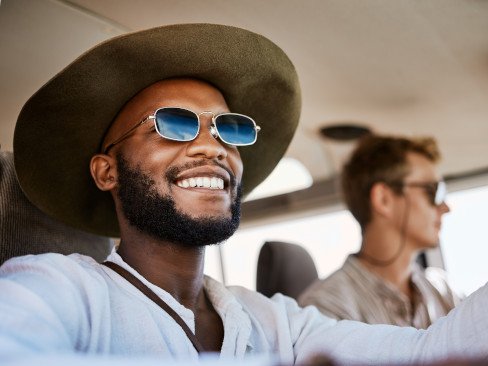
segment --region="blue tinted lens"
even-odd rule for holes
[[[179,141],[191,141],[196,137],[199,131],[199,123],[197,115],[193,112],[179,108],[161,108],[156,113],[156,127],[159,134],[168,139]]]
[[[224,114],[216,117],[215,124],[220,137],[225,143],[239,146],[240,145],[248,145],[252,144],[256,141],[257,133],[254,122],[249,117],[237,114]]]
[[[441,181],[439,182],[438,182],[436,191],[434,199],[434,203],[437,205],[440,205],[445,201],[447,193],[447,190],[445,182]]]

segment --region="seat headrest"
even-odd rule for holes
[[[18,183],[14,168],[13,153],[9,152],[0,152],[0,264],[11,257],[29,254],[37,254],[49,252],[55,252],[63,254],[80,253],[90,256],[99,261],[104,260],[109,253],[113,245],[112,241],[108,238],[94,235],[77,230],[53,219],[41,211],[30,202],[23,193]]]
[[[257,270],[256,287],[257,291],[269,297],[278,292],[296,299],[312,282],[318,278],[316,267],[312,258],[305,248],[296,244],[273,241],[269,241],[264,243],[260,251]]]

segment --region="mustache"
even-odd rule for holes
[[[168,168],[165,174],[165,178],[171,182],[175,181],[179,174],[184,171],[188,169],[199,167],[212,165],[217,166],[225,170],[229,174],[230,178],[230,183],[231,187],[235,187],[237,183],[236,177],[230,169],[221,163],[217,161],[213,160],[210,161],[205,159],[201,159],[194,161],[183,164],[184,165],[174,166]]]

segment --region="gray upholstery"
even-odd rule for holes
[[[0,264],[11,257],[29,254],[36,254],[48,252],[55,252],[64,254],[79,253],[91,256],[99,261],[103,261],[110,251],[112,246],[112,241],[108,238],[89,234],[72,228],[49,217],[30,203],[23,193],[18,183],[13,164],[13,154],[9,152],[0,152]]]
[[[311,256],[304,248],[298,245],[284,242],[265,242],[260,251],[257,269],[256,287],[257,291],[269,297],[278,292],[296,299],[306,287],[319,277],[315,265]]]

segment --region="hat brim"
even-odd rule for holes
[[[122,106],[141,90],[157,81],[178,77],[191,77],[204,80],[216,86],[222,93],[231,111],[252,116],[261,127],[256,145],[240,148],[244,169],[242,185],[244,194],[248,193],[269,175],[286,151],[298,123],[301,104],[299,83],[295,68],[284,52],[267,38],[246,30],[230,26],[207,24],[183,24],[154,28],[117,37],[104,42],[83,54],[54,77],[26,102],[19,116],[14,133],[14,151],[15,165],[20,185],[31,202],[48,214],[74,227],[97,234],[115,237],[120,235],[113,201],[109,194],[98,190],[89,173],[90,158],[99,151],[103,137]]]

